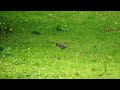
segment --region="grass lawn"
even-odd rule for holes
[[[120,79],[120,11],[0,11],[0,79]],[[59,45],[55,44],[59,43]]]

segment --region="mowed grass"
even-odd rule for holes
[[[7,79],[107,79],[114,79],[112,78],[119,79],[120,77],[120,12],[114,11],[0,11],[0,17],[1,31],[5,29],[1,29],[9,25],[10,29],[11,29],[12,33],[0,32],[0,46],[4,49],[0,51],[0,78]],[[68,48],[62,49],[56,46],[56,43],[61,43],[65,44]],[[33,34],[34,31],[39,32],[39,34]]]

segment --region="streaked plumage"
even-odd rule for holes
[[[67,46],[61,43],[56,43],[56,46],[62,49],[68,48],[67,47]]]

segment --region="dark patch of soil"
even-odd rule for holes
[[[0,47],[0,51],[3,51],[3,47],[1,45]]]
[[[33,31],[32,34],[35,35],[40,35],[40,32],[36,31]]]

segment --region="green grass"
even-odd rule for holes
[[[1,27],[0,36],[0,46],[4,49],[0,51],[0,78],[9,79],[48,79],[105,79],[114,79],[112,78],[119,79],[120,77],[120,12],[114,11],[75,11],[0,11],[0,29]],[[60,43],[64,43],[67,47],[66,49],[61,49],[58,47],[56,47],[56,43]],[[5,31],[7,26],[9,26],[12,32]],[[39,32],[40,35],[32,34],[33,31]]]

